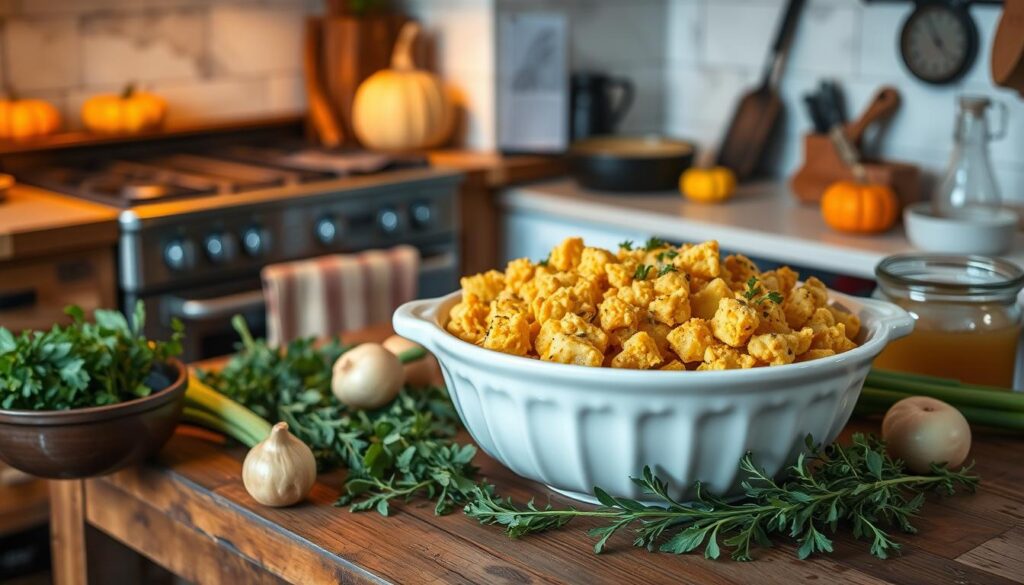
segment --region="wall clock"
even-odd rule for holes
[[[970,69],[977,57],[979,41],[978,29],[968,10],[968,3],[964,0],[919,0],[903,25],[899,41],[899,49],[904,64],[915,77],[932,84],[948,84],[960,78]]]

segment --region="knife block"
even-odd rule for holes
[[[818,203],[829,185],[840,180],[855,180],[852,169],[843,162],[831,139],[827,134],[811,133],[804,136],[804,164],[791,178],[790,187],[797,198],[804,203]],[[920,182],[920,172],[918,166],[903,162],[865,159],[863,163],[868,183],[888,185],[894,192],[900,203],[901,208],[922,198]]]

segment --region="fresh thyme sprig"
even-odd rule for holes
[[[631,499],[614,497],[597,487],[593,492],[602,505],[594,510],[539,508],[531,501],[526,507],[517,507],[511,500],[498,498],[491,487],[477,488],[464,512],[481,523],[502,525],[512,538],[563,527],[575,518],[598,518],[608,523],[587,532],[597,539],[593,550],[599,554],[613,535],[628,527],[634,527],[634,546],[680,554],[701,549],[706,558],[717,559],[725,545],[735,560],[753,560],[752,547],[771,547],[773,536],[796,539],[798,557],[803,559],[813,554],[832,551],[832,541],[825,533],[835,533],[840,524],[851,525],[855,538],[871,540],[870,553],[883,559],[900,549],[888,530],[893,526],[906,533],[916,532],[909,520],[922,508],[925,492],[933,491],[951,495],[959,489],[973,490],[980,480],[969,467],[956,471],[933,465],[932,475],[907,475],[901,461],[889,458],[880,439],[857,434],[848,448],[837,444],[824,448],[814,446],[808,436],[808,451],[789,469],[790,477],[779,484],[757,467],[749,454],[741,459],[740,468],[748,478],[742,483],[746,498],[736,505],[708,493],[697,483],[693,503],[679,503],[668,494],[668,485],[647,466],[634,482],[660,505],[648,505]]]
[[[774,291],[765,292],[761,287],[757,278],[752,276],[746,283],[746,289],[743,295],[751,305],[759,306],[765,302],[770,301],[777,304],[781,304],[784,299],[781,293]]]

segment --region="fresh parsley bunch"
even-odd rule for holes
[[[73,319],[67,327],[56,325],[48,331],[26,331],[17,336],[5,328],[0,328],[0,407],[7,409],[34,410],[61,410],[106,405],[149,395],[154,389],[147,384],[153,366],[181,353],[182,325],[174,321],[172,338],[165,342],[147,340],[142,332],[145,321],[144,307],[141,302],[136,305],[131,325],[121,312],[109,310],[95,310],[92,322],[87,322],[81,308],[72,305],[64,311]]]

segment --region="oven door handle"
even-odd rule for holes
[[[207,321],[232,316],[238,313],[265,307],[265,302],[262,289],[248,291],[211,298],[197,299],[185,299],[177,296],[169,298],[167,306],[170,316],[184,320],[196,322]]]

